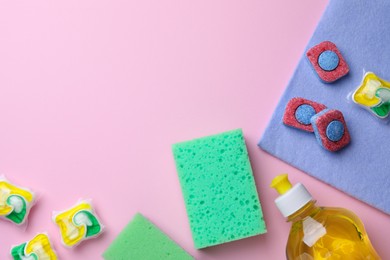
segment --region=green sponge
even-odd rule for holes
[[[155,226],[139,213],[134,216],[132,221],[125,227],[117,237],[103,254],[103,258],[107,260],[120,260],[137,259],[148,260],[161,259],[180,260],[193,259],[193,258]]]
[[[223,133],[173,145],[173,152],[193,237],[195,248],[202,248],[264,233],[266,229],[260,204],[245,143],[241,129]]]

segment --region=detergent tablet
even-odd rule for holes
[[[314,70],[321,80],[326,83],[331,83],[348,74],[349,70],[348,65],[335,44],[329,41],[324,41],[308,50],[306,55]]]
[[[322,147],[328,150],[333,152],[337,151],[341,149],[350,143],[351,138],[344,119],[342,112],[335,110],[326,109],[312,117],[311,121],[313,126],[315,135],[317,140]]]
[[[283,123],[288,126],[296,128],[302,130],[310,132],[314,131],[310,121],[313,116],[326,108],[326,106],[322,104],[312,101],[299,97],[293,97],[288,103],[285,109],[285,112],[283,118]]]

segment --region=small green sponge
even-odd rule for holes
[[[136,259],[149,260],[162,259],[179,260],[194,259],[159,229],[139,213],[134,216],[132,221],[125,227],[117,237],[103,254],[103,258],[107,260],[123,260]]]
[[[260,204],[245,143],[241,129],[223,133],[173,145],[173,152],[189,220],[194,242],[196,248],[203,248],[247,237],[265,233],[266,229]]]

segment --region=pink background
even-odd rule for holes
[[[30,224],[25,232],[7,222],[0,221],[0,259],[6,259],[10,246],[27,240],[38,232],[48,231],[61,259],[99,259],[104,250],[136,212],[141,212],[194,256],[199,259],[284,259],[289,226],[272,203],[277,194],[268,186],[274,175],[288,171],[293,182],[303,182],[322,205],[346,207],[358,213],[365,224],[374,245],[381,256],[390,258],[388,239],[390,228],[389,216],[328,186],[266,154],[256,145],[297,63],[327,4],[327,0],[265,1],[193,1],[171,0],[166,1],[78,0],[58,1],[36,0],[32,1],[1,1],[0,9],[0,171],[18,184],[30,187],[39,192],[40,198],[30,217]],[[172,143],[243,127],[268,230],[267,234],[198,251],[193,248],[192,239],[171,151]],[[61,246],[57,229],[51,221],[51,211],[64,209],[74,204],[80,198],[92,198],[99,215],[106,227],[106,233],[98,239],[87,242],[74,250],[68,250]]]

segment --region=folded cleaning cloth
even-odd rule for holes
[[[371,71],[380,77],[390,80],[390,0],[373,0],[369,1],[359,0],[330,0],[329,4],[297,67],[295,72],[284,93],[259,143],[260,147],[269,153],[315,177],[385,212],[390,215],[390,125],[383,122],[349,100],[348,96],[360,85],[365,72]],[[292,97],[300,97],[324,104],[328,107],[342,111],[350,132],[351,142],[347,147],[335,153],[330,152],[320,147],[310,133],[287,127],[282,122],[285,106]],[[318,78],[306,56],[307,50],[324,41],[330,41],[336,44],[351,69],[348,75],[332,83],[324,83]]]

